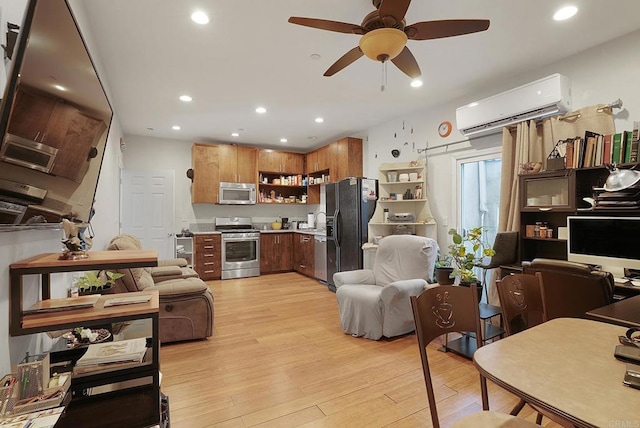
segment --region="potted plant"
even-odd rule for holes
[[[109,293],[116,280],[124,276],[125,275],[117,272],[101,271],[87,271],[80,277],[76,279],[75,286],[77,287],[79,295],[85,295],[101,293]]]
[[[452,243],[449,247],[449,255],[451,256],[454,269],[453,276],[459,278],[459,284],[468,286],[479,281],[473,269],[482,262],[483,258],[493,256],[495,252],[482,238],[484,228],[479,227],[468,230],[465,236],[460,235],[455,229],[450,229],[448,234],[452,236]],[[482,289],[479,288],[479,294]]]
[[[443,285],[449,285],[454,283],[453,270],[454,270],[451,263],[452,259],[451,256],[447,255],[439,254],[437,259],[435,263],[435,278],[438,284]]]

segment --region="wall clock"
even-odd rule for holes
[[[440,137],[446,137],[450,135],[452,131],[452,126],[451,122],[447,121],[444,121],[439,125],[438,130]]]

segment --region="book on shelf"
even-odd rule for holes
[[[593,166],[593,160],[596,143],[596,137],[590,136],[586,140],[586,146],[583,164],[584,168]]]
[[[611,162],[617,164],[621,162],[622,144],[622,133],[615,133],[612,137],[612,149]]]
[[[612,134],[607,134],[603,136],[603,164],[611,163],[612,143]]]
[[[623,140],[624,154],[623,163],[628,163],[631,161],[632,143],[632,131],[623,131]]]
[[[595,156],[593,164],[593,166],[599,166],[603,165],[603,135],[598,135],[596,139],[596,143]]]
[[[95,306],[102,295],[96,294],[95,295],[91,295],[68,298],[51,299],[43,300],[37,302],[27,309],[23,310],[23,315],[32,314],[65,311],[69,310],[90,308]]]
[[[147,341],[145,337],[119,341],[98,343],[89,345],[85,353],[76,363],[76,367],[82,367],[115,363],[134,362],[142,362],[147,349],[146,346]]]
[[[634,120],[633,124],[632,137],[631,136],[632,145],[631,149],[630,162],[634,163],[638,161],[638,147],[640,140],[640,122]]]
[[[566,168],[568,169],[573,168],[575,167],[574,162],[574,140],[572,139],[567,139],[566,142]]]

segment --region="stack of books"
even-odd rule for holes
[[[88,345],[86,353],[76,362],[74,369],[74,374],[88,373],[94,371],[120,369],[135,366],[141,363],[144,359],[147,349],[146,344],[147,342],[146,337],[126,340]]]
[[[618,133],[602,135],[590,131],[586,131],[584,137],[577,137],[557,142],[563,146],[563,150],[566,154],[566,168],[580,168],[595,167],[607,164],[615,164],[636,163],[640,161],[638,149],[640,138],[640,122],[634,121],[633,126],[633,130]]]

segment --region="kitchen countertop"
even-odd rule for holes
[[[260,230],[260,233],[266,233],[264,234],[275,233],[293,233],[306,234],[313,235],[326,236],[326,231],[322,230],[308,229],[296,229],[298,230],[291,229],[287,229],[275,230],[270,229],[266,230]]]

